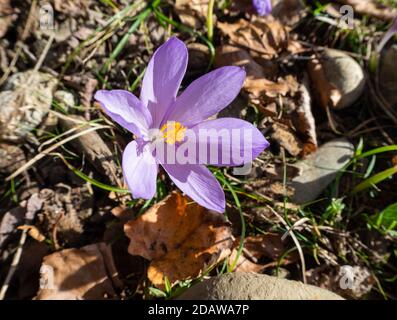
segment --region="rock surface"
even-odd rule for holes
[[[340,51],[327,49],[324,52],[323,60],[324,59],[323,65],[326,78],[334,85],[341,95],[339,102],[335,105],[335,109],[341,109],[346,108],[354,104],[363,93],[365,88],[365,76],[362,67],[350,56]]]
[[[295,281],[283,279],[262,274],[246,273],[231,273],[208,279],[192,287],[182,294],[178,299],[183,300],[342,300],[343,298],[331,292],[314,286],[308,285]]]
[[[351,143],[344,139],[336,139],[323,145],[313,154],[312,154],[305,159],[298,162],[294,165],[298,170],[299,174],[291,180],[290,185],[295,191],[292,197],[292,201],[298,204],[303,204],[315,200],[335,178],[339,170],[340,170],[347,164],[354,154],[354,147]]]
[[[40,124],[50,109],[53,95],[52,94],[57,82],[56,78],[49,74],[31,71],[17,73],[10,77],[4,87],[4,91],[0,91],[0,141],[19,142],[23,141],[26,136]]]
[[[60,107],[67,111],[72,108],[75,107],[76,103],[73,94],[67,91],[61,90],[57,90],[54,94],[54,99],[56,100]]]

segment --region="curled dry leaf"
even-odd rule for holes
[[[301,153],[303,149],[303,145],[292,129],[288,126],[284,124],[280,123],[274,123],[272,127],[273,132],[271,135],[272,139],[276,140],[280,146],[287,150],[292,156],[297,156]]]
[[[226,45],[217,48],[216,55],[215,65],[219,67],[227,65],[234,65],[242,67],[246,70],[247,76],[246,80],[244,84],[244,89],[247,93],[251,102],[257,106],[263,114],[274,118],[278,118],[277,106],[279,103],[279,97],[286,97],[284,104],[291,104],[290,110],[282,115],[288,119],[282,119],[289,125],[275,124],[273,138],[279,142],[290,154],[296,156],[300,154],[303,150],[305,155],[314,152],[317,147],[317,140],[315,126],[315,122],[311,110],[311,99],[307,83],[299,84],[293,75],[288,75],[283,78],[278,78],[277,82],[269,80],[277,77],[277,67],[272,62],[268,60],[269,68],[265,68],[252,57],[249,52],[241,48],[234,46]],[[304,79],[304,82],[309,80]]]
[[[208,210],[191,201],[177,192],[174,192],[165,199],[152,207],[144,214],[126,224],[124,229],[126,234],[131,240],[128,250],[131,255],[139,255],[151,261],[147,274],[154,285],[160,288],[164,287],[164,278],[167,277],[171,283],[185,279],[197,277],[207,267],[216,263],[229,255],[232,244],[230,227],[226,224],[223,216]]]
[[[268,268],[280,265],[286,265],[297,261],[298,257],[296,254],[289,254],[280,261],[283,255],[288,249],[285,242],[281,238],[281,234],[272,233],[263,234],[246,237],[244,243],[244,250],[237,260],[236,267],[233,271],[236,272],[253,272],[258,273]],[[237,255],[237,250],[234,249],[229,259],[229,266],[234,262]]]
[[[178,14],[180,19],[181,19],[182,23],[192,28],[198,28],[202,27],[206,20],[207,13],[209,0],[175,0],[175,9]]]
[[[327,108],[329,105],[333,106],[337,105],[341,98],[341,94],[338,90],[334,84],[330,83],[327,77],[322,64],[319,59],[316,58],[309,61],[308,66],[308,70],[310,77],[315,84],[316,82],[316,91],[317,97],[320,103],[323,108]]]
[[[111,248],[107,245],[103,243],[98,243],[83,247],[79,249],[68,249],[60,251],[44,257],[40,272],[41,276],[40,282],[41,288],[37,294],[36,299],[41,300],[70,300],[103,299],[116,297],[115,289],[121,286],[114,263]]]
[[[311,108],[311,100],[309,84],[309,80],[307,74],[304,77],[299,89],[300,97],[296,111],[296,116],[297,117],[293,118],[295,126],[297,130],[303,138],[303,152],[304,156],[305,156],[314,152],[317,150],[318,145],[315,120]]]
[[[278,21],[270,17],[264,18],[253,18],[251,22],[244,19],[239,20],[235,23],[217,23],[220,30],[229,37],[232,43],[262,54],[265,57],[270,59],[278,56],[283,51],[287,50],[289,43],[289,35],[287,29]]]
[[[279,95],[284,96],[288,94],[293,95],[298,90],[299,86],[294,77],[289,75],[284,79],[280,78],[275,82],[268,79],[275,77],[277,73],[276,67],[270,68],[271,70],[266,70],[252,58],[250,54],[245,50],[238,47],[227,45],[217,48],[215,65],[218,67],[228,65],[234,65],[244,67],[247,73],[247,77],[244,85],[244,89],[248,94],[253,103],[260,105],[261,104],[271,102],[272,98],[278,97]]]
[[[252,262],[243,252],[238,258],[238,259],[233,270],[233,272],[242,272],[249,273],[247,272],[259,273],[267,267],[264,265]],[[237,257],[237,250],[233,249],[232,253],[229,258],[229,267],[231,267]]]
[[[37,241],[41,242],[45,240],[45,237],[36,226],[30,225],[22,225],[24,226],[20,226],[16,229],[23,230],[27,230],[28,233],[30,237],[31,237]]]

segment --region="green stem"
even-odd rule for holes
[[[140,1],[133,4],[128,5],[127,7],[122,10],[106,21],[105,26],[97,28],[92,35],[88,37],[88,39],[82,42],[68,57],[65,64],[62,69],[59,78],[60,80],[66,72],[69,67],[71,63],[85,46],[95,37],[96,33],[100,32],[104,30],[111,25],[114,21],[123,19],[124,15],[130,11],[137,7],[141,4],[141,1]]]
[[[208,4],[207,18],[206,22],[207,30],[207,35],[208,39],[212,44],[213,42],[213,36],[214,30],[213,21],[214,3],[215,2],[214,0],[210,0]]]
[[[106,74],[108,71],[111,64],[118,56],[127,43],[130,37],[140,25],[149,15],[152,11],[154,11],[156,7],[160,4],[161,0],[153,0],[150,5],[139,14],[134,22],[118,44],[110,56],[105,63],[105,64],[101,70],[101,74]]]
[[[228,271],[232,273],[237,264],[239,258],[243,250],[246,233],[246,225],[244,217],[239,199],[235,191],[231,185],[227,180],[226,178],[219,174],[217,176],[219,180],[221,180],[227,187],[231,193],[235,202],[236,205],[239,211],[241,222],[241,231],[239,247],[237,251],[237,254],[235,259],[230,267]]]

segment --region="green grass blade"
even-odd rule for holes
[[[353,195],[357,193],[367,189],[381,182],[397,173],[397,166],[390,168],[379,173],[369,178],[362,182],[353,189],[352,192]]]
[[[359,155],[355,157],[355,160],[357,160],[369,157],[370,156],[382,153],[394,151],[397,151],[397,145],[389,145],[391,146],[386,146],[377,148],[366,152]]]
[[[228,270],[230,272],[232,272],[235,268],[237,264],[239,258],[243,250],[246,233],[246,225],[241,206],[239,199],[236,192],[235,191],[232,186],[223,175],[218,172],[217,173],[217,178],[223,183],[224,183],[231,193],[238,209],[240,214],[241,223],[242,225],[240,239],[239,248],[238,248],[236,257],[232,264]]]

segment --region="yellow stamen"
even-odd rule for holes
[[[174,144],[177,142],[183,141],[183,140],[185,136],[186,127],[185,127],[179,122],[170,121],[163,125],[161,129],[160,129],[163,134],[163,137],[166,143],[170,144]]]

